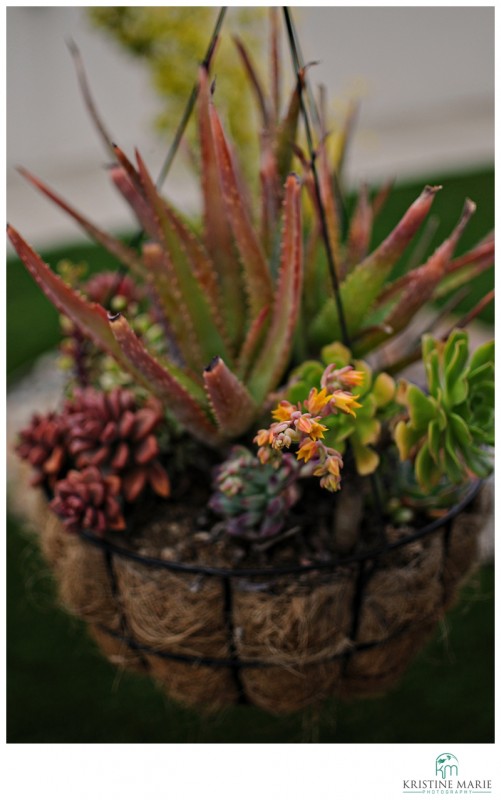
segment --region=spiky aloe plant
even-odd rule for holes
[[[201,149],[201,179],[204,201],[204,230],[198,237],[160,195],[139,153],[135,167],[118,147],[113,147],[117,162],[111,169],[111,178],[132,207],[148,237],[140,254],[98,229],[27,171],[21,171],[34,185],[64,209],[96,239],[122,261],[149,292],[152,304],[164,323],[170,354],[157,360],[141,342],[122,313],[107,314],[102,305],[89,301],[56,276],[16,231],[9,226],[9,236],[21,259],[51,301],[141,384],[163,403],[196,438],[216,446],[247,431],[258,415],[268,393],[277,387],[289,360],[302,292],[302,238],[300,212],[300,182],[293,173],[285,179],[281,217],[281,242],[278,274],[275,278],[243,190],[235,159],[210,95],[208,74],[201,68],[199,90],[199,126]]]

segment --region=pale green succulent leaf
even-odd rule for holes
[[[394,439],[398,449],[400,460],[404,461],[408,458],[412,450],[419,442],[422,438],[422,434],[414,429],[410,423],[400,420],[397,424],[394,433]]]
[[[380,462],[380,457],[376,451],[362,443],[354,436],[351,441],[357,473],[362,476],[366,476],[375,472]]]
[[[439,464],[440,453],[441,433],[438,420],[434,419],[428,424],[428,443],[430,454],[437,465]]]
[[[394,399],[396,391],[396,385],[394,379],[386,373],[379,373],[375,380],[372,388],[372,392],[377,404],[378,408],[383,408],[389,404]]]
[[[430,356],[437,348],[437,342],[435,338],[430,334],[424,334],[422,337],[422,352],[423,360],[426,361]]]
[[[472,442],[472,436],[465,421],[461,417],[454,413],[449,414],[449,424],[454,436],[457,440],[462,449],[470,446]]]
[[[473,474],[480,478],[487,478],[491,473],[493,469],[493,462],[492,453],[474,446],[462,454],[466,464]]]
[[[462,376],[450,385],[446,386],[445,394],[449,408],[452,408],[461,405],[468,398],[468,384],[465,376]]]
[[[373,418],[371,419],[361,419],[357,415],[357,422],[354,437],[363,445],[375,444],[379,438],[381,430],[381,423],[377,420]]]
[[[338,341],[335,341],[330,344],[324,346],[321,351],[321,357],[323,362],[326,366],[329,364],[334,364],[337,369],[349,365],[352,357],[351,352],[348,347]]]
[[[356,370],[362,372],[363,376],[363,382],[356,388],[356,392],[362,399],[371,389],[373,381],[373,374],[372,369],[366,361],[355,359],[352,364]]]
[[[468,349],[468,335],[464,330],[454,329],[447,339],[443,348],[443,360],[446,367],[454,360],[458,358],[457,350],[459,344],[462,348],[466,344],[466,352]],[[464,355],[462,350],[462,357],[464,360]]]
[[[465,379],[468,356],[468,337],[457,332],[448,339],[445,347],[443,356],[445,368],[445,388],[450,405],[456,405],[464,401],[468,393],[468,387]]]
[[[417,386],[411,385],[408,391],[407,398],[409,409],[409,413],[412,425],[418,431],[423,432],[426,430],[428,423],[436,417],[436,406],[433,400],[425,395]]]
[[[464,469],[457,452],[456,445],[452,431],[449,427],[445,433],[445,455],[448,474],[455,483],[460,482],[464,476]]]
[[[477,367],[473,370],[469,370],[467,375],[468,383],[471,388],[474,388],[485,381],[490,382],[494,381],[494,363],[486,363]]]
[[[440,389],[440,364],[438,352],[434,349],[428,353],[425,359],[425,367],[429,391],[432,396],[437,396]]]
[[[494,340],[492,340],[482,344],[476,349],[471,358],[469,366],[469,378],[479,367],[483,367],[487,364],[494,364]]]
[[[418,452],[415,463],[415,471],[418,482],[423,489],[428,489],[438,484],[441,476],[441,470],[435,463],[431,455],[427,441],[425,442]]]

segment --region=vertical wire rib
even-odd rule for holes
[[[120,631],[125,641],[132,641],[132,638],[124,609],[119,596],[117,580],[113,562],[113,553],[104,541],[104,554],[106,570],[108,574],[112,596],[115,602],[117,612],[119,619]],[[149,665],[140,648],[134,648],[142,667],[147,671],[149,670]]]
[[[233,664],[231,668],[233,678],[237,693],[238,703],[242,705],[246,705],[250,704],[243,684],[239,662],[238,650],[236,645],[233,615],[233,602],[232,583],[230,577],[222,577],[224,621],[227,633],[229,657]]]
[[[451,518],[445,523],[442,538],[442,565],[440,578],[442,589],[442,605],[445,606],[447,601],[446,574],[448,555],[449,555],[450,545],[452,533],[453,519]]]
[[[309,114],[304,101],[303,90],[303,84],[309,86],[304,70],[304,65],[301,64],[298,53],[297,36],[289,9],[284,6],[284,13],[293,65],[296,76],[301,113],[304,124],[310,158],[316,198],[318,205],[322,232],[330,277],[334,292],[334,296],[342,335],[343,342],[349,349],[351,345],[346,322],[334,257],[331,246],[328,231],[324,205],[321,195],[318,174],[316,166],[316,153],[314,147]]]
[[[376,560],[371,565],[367,565],[366,560],[362,560],[359,564],[351,610],[351,625],[349,637],[352,643],[357,643],[358,632],[360,625],[360,619],[362,607],[366,585],[376,570]],[[346,677],[347,672],[354,650],[349,650],[343,659],[341,672],[342,678]]]

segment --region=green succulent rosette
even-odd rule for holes
[[[354,359],[350,350],[341,343],[337,342],[323,348],[321,352],[322,361],[306,361],[293,371],[286,397],[292,403],[303,402],[307,398],[311,387],[320,388],[321,378],[327,364],[334,364],[339,369],[351,365],[364,376],[362,382],[353,390],[361,407],[356,409],[356,416],[344,414],[331,415],[321,420],[328,428],[324,438],[325,445],[333,448],[341,453],[345,452],[348,442],[352,450],[358,475],[369,475],[376,470],[380,462],[380,457],[374,448],[381,435],[382,423],[395,409],[394,401],[396,392],[396,384],[391,376],[383,372],[374,376],[372,369],[365,361]]]
[[[399,397],[408,410],[409,419],[400,421],[395,428],[394,437],[402,460],[410,458],[414,461],[416,479],[423,489],[432,489],[445,475],[453,484],[459,484],[470,476],[487,477],[493,468],[490,448],[494,443],[494,341],[480,345],[470,359],[468,333],[455,329],[445,343],[425,334],[422,343],[422,351],[428,386],[428,395],[416,386],[404,383],[400,385]]]

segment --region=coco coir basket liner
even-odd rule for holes
[[[63,606],[90,624],[91,634],[112,663],[150,674],[174,700],[211,711],[237,703],[252,704],[274,713],[289,713],[320,702],[329,696],[352,697],[375,695],[393,686],[455,598],[456,589],[476,561],[478,536],[485,516],[486,495],[475,482],[461,502],[441,518],[408,535],[396,536],[382,547],[326,563],[245,569],[232,569],[169,561],[147,556],[84,532],[69,536],[46,505],[41,536],[42,549],[55,573]]]

